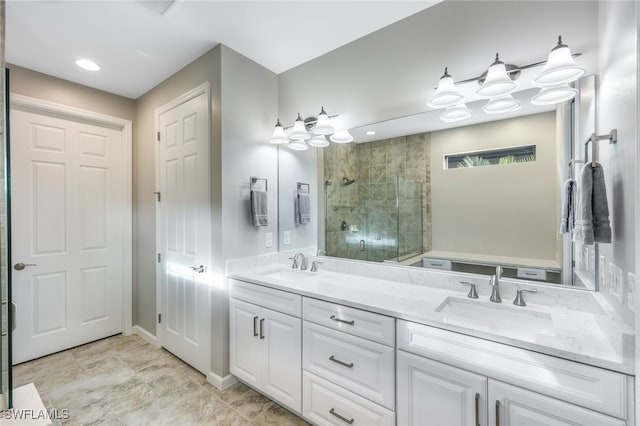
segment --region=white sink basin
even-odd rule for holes
[[[474,300],[448,296],[434,311],[442,313],[444,322],[461,326],[488,329],[494,332],[505,332],[509,334],[553,334],[553,326],[550,314],[532,309],[528,307],[519,307],[504,303],[482,303]]]
[[[310,278],[316,276],[316,273],[311,273],[307,270],[308,271],[302,271],[298,269],[293,269],[289,267],[281,266],[275,266],[259,273],[262,277],[267,278],[282,280],[297,280],[297,281]]]

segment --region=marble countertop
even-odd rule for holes
[[[512,305],[511,294],[504,295],[502,304],[489,302],[484,285],[477,283],[480,299],[470,299],[466,297],[467,290],[455,282],[460,288],[451,289],[426,284],[422,285],[328,270],[316,272],[294,270],[281,262],[251,267],[233,268],[227,272],[229,277],[311,297],[321,299],[410,321],[453,331],[627,374],[634,375],[634,330],[622,324],[618,317],[604,306],[599,305],[598,294],[583,292],[577,298],[588,300],[591,305],[583,309],[556,303],[550,305],[548,296],[525,294],[528,306],[522,307]],[[593,303],[587,298],[594,298]]]

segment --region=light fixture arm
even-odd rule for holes
[[[535,67],[546,64],[546,60],[537,62],[521,66],[517,66],[509,64],[506,64],[506,71],[508,75],[520,73],[523,70]],[[483,81],[486,76],[486,72],[481,75],[476,77],[471,78],[454,82],[454,85],[458,85],[476,81]],[[571,56],[575,58],[582,56],[582,53],[575,53]],[[560,45],[556,46],[557,49]]]

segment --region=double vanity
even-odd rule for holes
[[[523,281],[505,279],[491,288],[488,277],[328,258],[299,259],[294,269],[290,254],[280,253],[227,262],[227,274],[230,287],[230,371],[234,376],[313,424],[356,425],[484,426],[489,425],[562,425],[615,426],[634,425],[634,330],[621,328],[615,312],[598,293],[571,290],[550,286],[529,286]],[[495,300],[498,289],[503,301]],[[522,293],[535,288],[536,294]]]

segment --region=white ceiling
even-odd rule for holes
[[[276,73],[281,73],[426,8],[441,1],[339,1],[335,0],[313,1],[258,1],[208,0],[198,1],[178,0],[161,16],[163,0],[131,1],[100,1],[6,0],[6,61],[10,63],[85,85],[135,99],[219,43],[226,45]],[[77,67],[74,61],[79,58],[90,58],[102,68],[99,72],[88,72]]]

